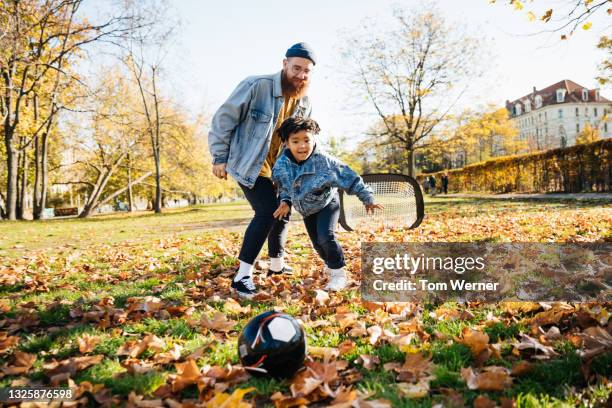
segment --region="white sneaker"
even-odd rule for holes
[[[336,269],[331,269],[327,268],[325,271],[330,273],[330,279],[328,283],[325,287],[325,290],[332,291],[339,291],[345,289],[347,285],[347,277],[344,268]]]

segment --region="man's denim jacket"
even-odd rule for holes
[[[208,138],[210,151],[214,164],[227,163],[226,171],[241,184],[249,188],[253,187],[268,153],[273,133],[279,112],[284,102],[281,85],[281,71],[275,74],[249,77],[243,80],[217,111],[213,118]],[[310,117],[311,107],[308,97],[303,97],[298,102],[292,116]]]
[[[279,187],[280,193],[280,200],[288,202],[301,214],[305,217],[321,211],[325,206],[329,204],[336,195],[338,187],[350,194],[355,194],[365,204],[374,204],[374,198],[371,188],[364,183],[361,177],[347,165],[336,159],[322,152],[316,145],[314,150],[310,157],[302,163],[297,163],[287,147],[278,159],[273,169],[272,178]]]

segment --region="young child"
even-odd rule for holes
[[[273,181],[278,185],[281,203],[273,215],[277,218],[283,218],[293,206],[304,218],[304,224],[315,249],[326,264],[326,271],[331,277],[325,289],[335,291],[343,290],[347,284],[343,251],[336,238],[335,231],[340,211],[340,207],[337,189],[341,188],[349,194],[355,194],[364,204],[368,212],[384,208],[379,204],[375,204],[372,191],[355,172],[342,162],[320,151],[315,142],[314,137],[321,130],[315,120],[297,117],[284,120],[279,129],[279,134],[286,147],[275,163],[272,174]]]

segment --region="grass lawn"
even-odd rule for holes
[[[231,301],[228,290],[236,264],[244,224],[253,212],[245,202],[222,205],[202,205],[160,214],[112,215],[81,219],[0,223],[0,388],[32,384],[74,384],[84,405],[179,406],[177,401],[198,401],[206,406],[220,406],[222,401],[246,402],[258,407],[306,405],[320,407],[360,400],[371,401],[369,406],[425,407],[440,403],[444,406],[489,406],[513,403],[519,407],[570,406],[603,406],[611,398],[612,352],[608,350],[587,361],[576,353],[586,347],[581,333],[590,328],[609,329],[610,305],[555,305],[549,310],[538,304],[412,304],[378,305],[360,301],[358,284],[325,300],[317,299],[315,291],[323,286],[320,263],[299,220],[291,224],[286,255],[296,271],[295,277],[267,279],[257,273],[256,282],[267,294],[259,301]],[[363,234],[339,232],[352,278],[358,277],[360,241],[388,241],[589,242],[612,239],[612,205],[599,202],[494,201],[435,197],[426,200],[426,218],[417,230]],[[240,330],[254,315],[275,307],[303,321],[311,357],[310,368],[333,367],[310,393],[299,379],[284,381],[248,377],[240,370],[236,344]],[[516,348],[524,333],[537,339],[551,352],[550,358],[535,358],[532,350]],[[488,371],[507,380],[503,386],[483,386]],[[553,327],[559,329],[559,336],[547,338],[541,336]],[[196,373],[188,370],[196,363]],[[482,350],[491,353],[483,359]]]

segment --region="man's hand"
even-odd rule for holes
[[[273,214],[273,217],[278,219],[282,219],[284,217],[288,214],[290,210],[290,206],[284,201],[282,201],[279,206]]]
[[[374,209],[384,209],[384,206],[380,204],[372,203],[374,204],[367,204],[365,205],[366,209],[366,213],[374,213]]]
[[[221,164],[217,164],[213,165],[212,171],[215,176],[219,178],[226,179],[227,179],[226,167],[226,163],[219,163]]]

